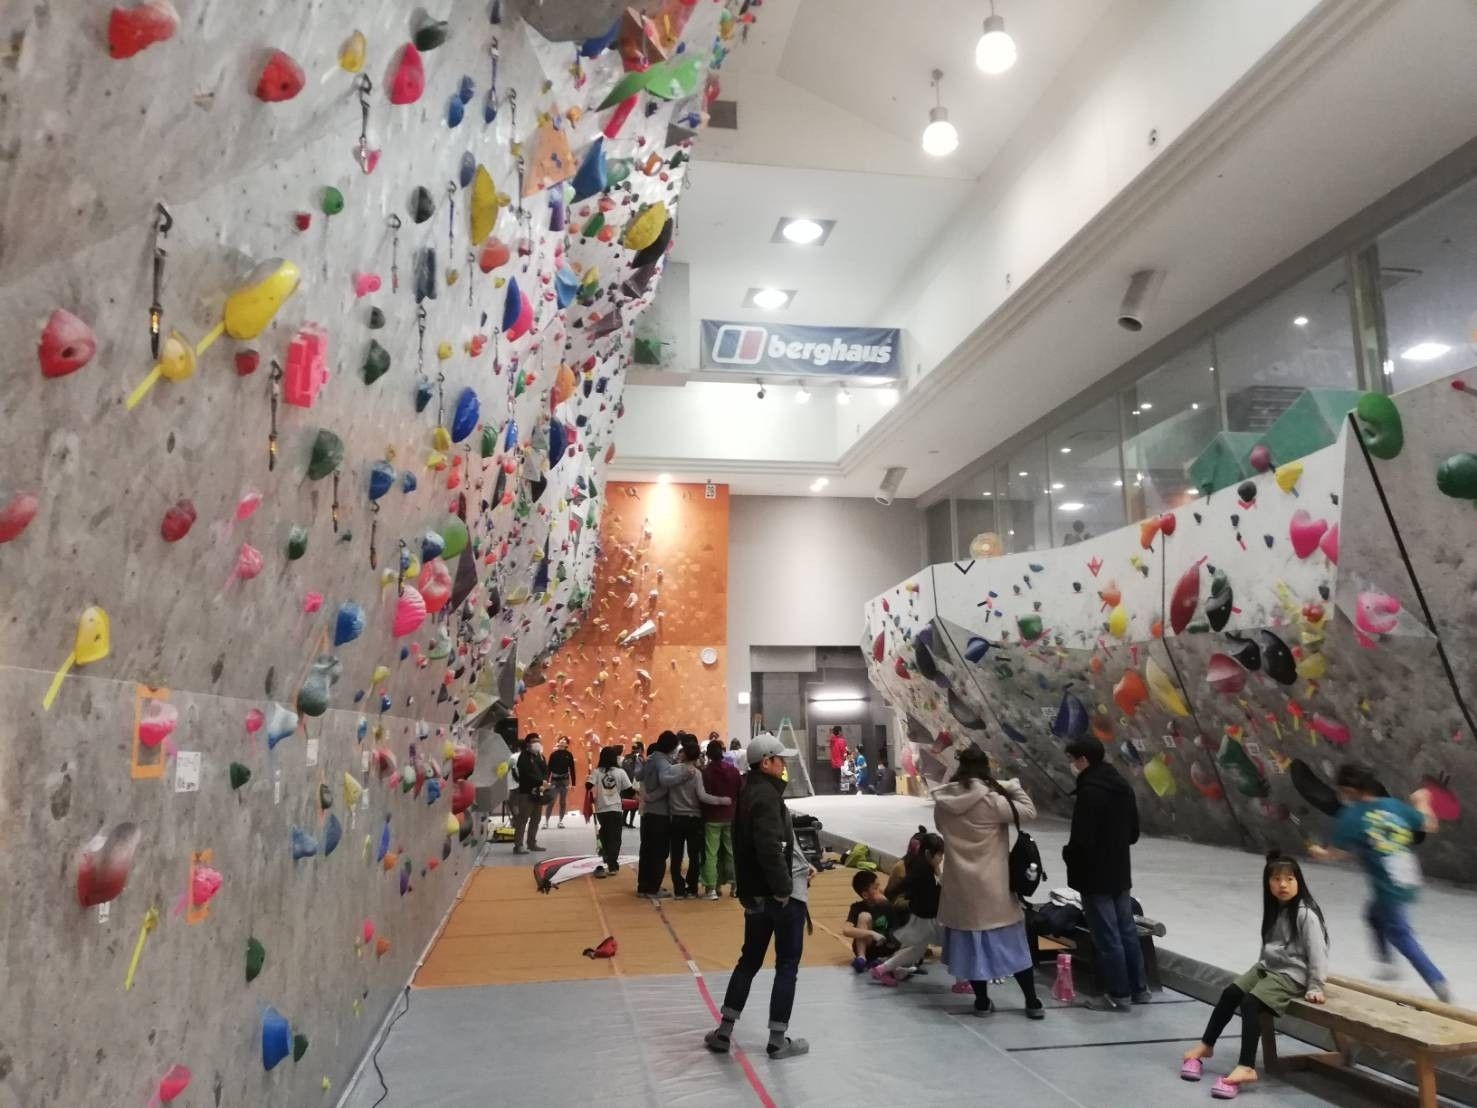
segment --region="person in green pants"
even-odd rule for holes
[[[703,804],[702,811],[705,823],[705,851],[701,877],[705,899],[718,900],[720,886],[734,883],[732,823],[743,784],[742,774],[726,759],[722,742],[714,740],[709,742],[706,749],[706,763],[702,771],[704,789],[713,796],[726,798],[730,803],[715,805]]]

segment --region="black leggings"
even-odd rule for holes
[[[1209,1019],[1202,1041],[1208,1047],[1213,1047],[1234,1014],[1239,1010],[1241,1018],[1241,1048],[1238,1065],[1254,1069],[1259,1039],[1262,1013],[1271,1010],[1252,994],[1245,993],[1235,985],[1230,985],[1224,990]]]
[[[1040,1008],[1042,1004],[1037,995],[1034,967],[1017,972],[1014,977],[1021,990],[1028,1009]],[[970,981],[975,997],[975,1010],[986,1011],[990,1005],[988,990],[989,983],[985,981]]]

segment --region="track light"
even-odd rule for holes
[[[930,121],[922,134],[922,145],[925,152],[931,156],[942,157],[953,153],[959,145],[959,136],[957,130],[949,120],[947,109],[941,105],[941,82],[943,75],[942,70],[936,69],[932,71],[932,83],[936,93],[936,105],[930,110],[929,117]]]
[[[766,388],[762,379],[756,379],[756,384],[758,385],[757,398],[761,401],[765,399],[767,394]]]
[[[1000,75],[1012,68],[1017,59],[1017,49],[1013,39],[1006,31],[1003,17],[995,13],[993,0],[991,0],[991,13],[984,22],[982,35],[976,44],[975,61],[978,69],[989,75]]]

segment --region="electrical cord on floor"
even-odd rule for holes
[[[371,1057],[373,1066],[382,1088],[382,1093],[370,1108],[378,1108],[383,1103],[389,1094],[388,1086],[378,1061],[378,1053],[385,1043],[398,1019],[409,1011],[410,1005],[410,987],[407,983],[404,990],[404,1007],[391,1019],[379,1041]]]

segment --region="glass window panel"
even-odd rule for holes
[[[954,560],[954,545],[950,501],[945,499],[928,508],[925,513],[925,524],[928,562],[933,565]]]
[[[1149,373],[1123,393],[1124,456],[1130,495],[1130,511],[1135,519],[1177,507],[1196,495],[1186,471],[1219,431],[1216,376],[1210,343],[1206,339]]]
[[[1053,546],[1070,545],[1108,532],[1125,524],[1119,448],[1120,434],[1118,406],[1116,395],[1069,419],[1047,434],[1052,509],[1050,526]]]
[[[996,533],[995,504],[991,470],[982,475],[974,478],[959,488],[954,502],[958,533],[958,555],[961,560],[972,556],[971,545],[977,536]]]
[[[1224,391],[1228,429],[1235,431],[1264,432],[1302,393],[1311,388],[1356,389],[1357,375],[1345,266],[1341,259],[1265,302],[1216,334],[1216,368]]]
[[[1460,188],[1378,239],[1378,245],[1389,357],[1386,367],[1392,391],[1400,391],[1477,365],[1477,181]]]
[[[1049,496],[1045,438],[1039,438],[1011,456],[1005,466],[1004,495],[996,491],[1001,526],[1006,529],[1002,537],[1007,553],[1044,549],[1051,545]]]

